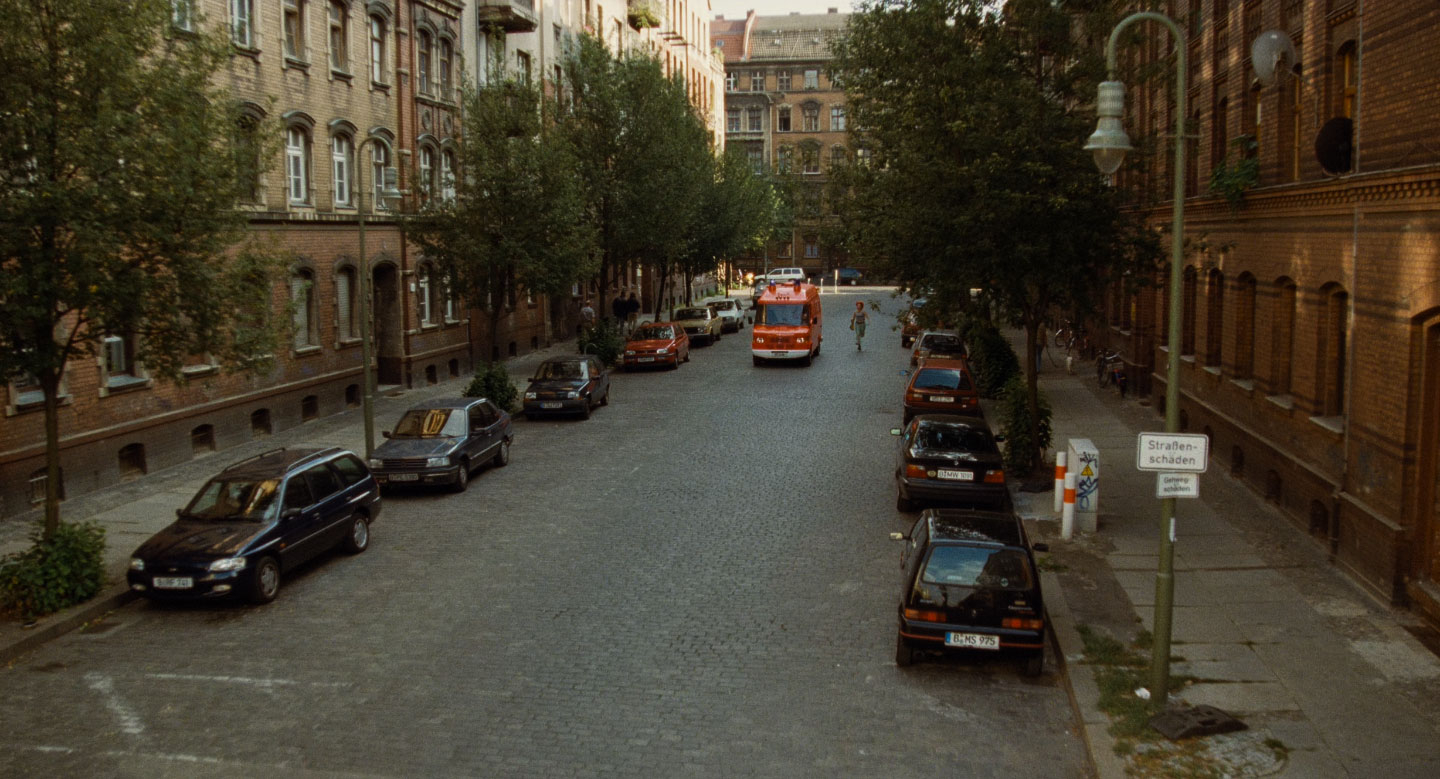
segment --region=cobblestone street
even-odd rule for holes
[[[896,513],[890,471],[907,353],[890,327],[897,304],[886,290],[863,289],[825,296],[827,339],[813,367],[751,366],[748,328],[701,349],[679,371],[614,374],[613,401],[588,420],[518,421],[510,466],[477,472],[466,493],[387,494],[368,553],[326,556],[287,580],[273,605],[176,607],[130,604],[96,626],[66,635],[0,671],[0,773],[8,776],[346,775],[405,776],[671,776],[1082,777],[1089,769],[1052,657],[1042,678],[1024,679],[1016,662],[927,662],[901,672],[892,662],[899,549],[887,536],[915,518]],[[879,304],[864,351],[856,353],[845,319],[857,298]]]

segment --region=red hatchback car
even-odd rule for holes
[[[690,358],[690,339],[682,327],[673,323],[649,323],[641,326],[631,333],[627,341],[623,357],[623,365],[626,370],[643,367],[667,366],[674,370],[682,362],[688,362]]]
[[[932,358],[923,360],[912,374],[904,395],[903,406],[903,421],[908,423],[915,415],[923,413],[940,413],[978,416],[982,414],[977,391],[965,360]]]

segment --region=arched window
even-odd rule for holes
[[[388,145],[377,138],[370,142],[371,153],[373,198],[372,202],[375,210],[385,210],[389,208],[383,197],[385,180],[385,171],[390,165],[390,150]]]
[[[439,44],[438,78],[441,97],[448,100],[451,96],[453,50],[452,45],[448,40],[442,39]]]
[[[282,0],[282,19],[283,47],[285,56],[290,59],[303,61],[308,59],[305,37],[306,25],[305,19],[306,13],[305,0]]]
[[[329,57],[332,70],[346,74],[349,70],[348,52],[349,22],[349,12],[346,3],[341,0],[331,0],[328,10],[329,44]]]
[[[441,198],[446,202],[453,202],[456,196],[455,166],[453,149],[446,149],[441,152],[440,185]]]
[[[1183,272],[1183,295],[1182,316],[1181,355],[1193,355],[1195,348],[1196,292],[1196,270],[1192,267],[1186,267]]]
[[[353,266],[345,266],[338,269],[335,274],[337,319],[337,339],[343,341],[357,339],[356,327],[358,320],[356,308],[357,295],[356,270]]]
[[[309,185],[310,151],[308,134],[302,126],[292,125],[286,129],[286,169],[288,201],[293,204],[309,204]]]
[[[1256,280],[1252,274],[1245,272],[1238,278],[1236,286],[1236,300],[1234,306],[1235,337],[1233,377],[1237,379],[1248,380],[1253,376],[1255,328]]]
[[[1225,281],[1224,273],[1218,269],[1211,269],[1207,276],[1207,319],[1205,364],[1209,366],[1220,367],[1222,363],[1224,323],[1224,303]]]
[[[1317,315],[1316,352],[1316,411],[1319,416],[1338,416],[1344,414],[1346,383],[1348,295],[1344,287],[1337,283],[1330,283],[1321,288],[1321,308]]]
[[[314,275],[308,269],[299,269],[290,278],[290,294],[292,310],[293,345],[296,350],[318,345],[318,336],[316,329]]]
[[[792,146],[781,146],[777,151],[777,170],[781,173],[790,173],[792,168],[794,151]]]
[[[418,319],[422,325],[430,325],[435,323],[435,314],[437,310],[438,294],[438,286],[432,266],[428,263],[424,263],[417,270],[416,298]]]
[[[430,34],[423,30],[418,33],[416,47],[416,78],[419,92],[423,94],[431,94],[432,90],[431,73],[432,49],[432,40]]]
[[[820,151],[818,147],[812,144],[808,144],[803,146],[801,150],[802,158],[802,169],[805,174],[820,174]]]
[[[1358,49],[1352,40],[1341,46],[1337,54],[1336,65],[1336,73],[1338,80],[1336,93],[1338,101],[1337,107],[1338,115],[1353,119],[1355,115],[1355,109],[1358,91]]]
[[[802,106],[802,131],[807,132],[818,132],[820,128],[819,115],[820,117],[820,105],[811,103]]]
[[[432,146],[422,144],[419,149],[417,169],[417,185],[422,195],[428,198],[435,190],[435,152]]]
[[[386,21],[379,16],[373,15],[369,17],[370,63],[372,82],[376,84],[387,84],[386,71]]]
[[[332,176],[334,204],[337,207],[347,207],[352,205],[353,140],[347,134],[336,134],[332,139]]]
[[[1275,294],[1271,318],[1273,336],[1270,359],[1271,369],[1271,393],[1275,395],[1287,395],[1291,393],[1292,370],[1294,346],[1294,329],[1296,313],[1297,284],[1289,278],[1281,277],[1274,282]]]
[[[832,169],[842,167],[846,164],[848,158],[845,147],[836,145],[832,147],[830,165]]]

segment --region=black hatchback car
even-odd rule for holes
[[[945,414],[922,414],[912,418],[904,428],[891,429],[890,433],[901,437],[894,474],[897,490],[896,509],[903,512],[913,511],[919,504],[963,504],[970,507],[1006,508],[1009,502],[1002,457],[995,438],[982,418]]]
[[[608,405],[610,398],[610,373],[599,358],[588,355],[549,358],[541,363],[524,394],[523,411],[528,418],[554,414],[577,414],[586,419],[596,405]]]
[[[922,513],[907,536],[895,532],[891,537],[905,542],[900,561],[903,576],[898,613],[896,665],[910,666],[922,652],[988,653],[1013,653],[1023,658],[1025,675],[1036,676],[1043,671],[1046,623],[1043,597],[1030,545],[1020,518],[1012,513],[954,509],[929,509]],[[1034,550],[1047,551],[1045,544],[1035,544]]]
[[[205,599],[240,595],[260,604],[273,600],[278,593],[282,574],[337,546],[354,555],[366,550],[370,540],[369,528],[382,508],[377,482],[358,456],[340,448],[293,447],[272,450],[233,464],[207,482],[185,508],[177,510],[177,520],[142,544],[131,556],[127,578],[131,590],[155,600]]]
[[[393,431],[383,433],[387,440],[374,450],[368,463],[378,483],[383,486],[449,484],[457,492],[466,490],[471,472],[487,462],[499,468],[507,465],[514,436],[510,415],[486,398],[454,398],[437,400],[407,410]]]

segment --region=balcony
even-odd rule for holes
[[[508,33],[522,33],[534,31],[538,25],[536,13],[533,0],[477,0],[476,9],[479,28],[496,27]]]

